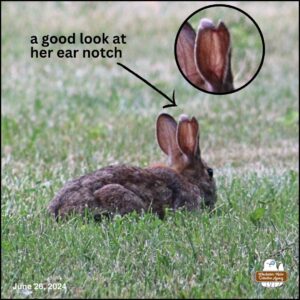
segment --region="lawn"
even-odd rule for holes
[[[189,85],[178,70],[174,56],[174,43],[178,28],[192,12],[209,3],[183,3],[151,2],[117,3],[76,2],[40,3],[2,2],[2,80],[1,157],[2,165],[1,244],[2,274],[1,297],[6,298],[160,298],[299,298],[298,250],[299,232],[298,194],[299,170],[298,55],[298,3],[264,2],[233,3],[253,17],[260,27],[265,39],[266,53],[263,67],[254,81],[238,93],[220,96],[203,93]],[[195,116],[199,121],[201,129],[200,143],[203,157],[213,167],[218,189],[218,201],[214,212],[192,213],[181,211],[168,213],[164,221],[151,214],[140,216],[135,214],[95,223],[76,217],[66,222],[56,223],[46,211],[48,203],[66,181],[110,164],[124,163],[145,167],[152,163],[166,160],[155,141],[155,119],[164,110],[177,118],[181,113]],[[122,46],[123,59],[30,59],[30,36],[35,35],[68,35],[74,32],[82,32],[93,35],[102,33],[127,35],[127,44]],[[289,278],[282,288],[268,289],[253,281],[254,271],[262,271],[264,261],[270,258],[283,263]],[[161,109],[168,101],[115,63],[121,61],[170,96],[175,87],[177,107]],[[239,48],[235,51],[233,42],[233,74],[238,81],[246,71],[238,66],[256,65],[255,56],[247,55],[247,63],[242,62],[247,43],[239,40]],[[236,27],[237,37],[247,39]],[[14,290],[15,284],[25,286]]]

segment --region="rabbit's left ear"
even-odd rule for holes
[[[194,57],[194,48],[195,44],[196,34],[194,30],[190,24],[186,22],[181,29],[178,38],[176,45],[176,56],[181,70],[188,79],[194,84],[199,87],[205,83],[201,77],[196,67]]]
[[[231,47],[230,34],[227,28],[223,22],[221,22],[215,27],[211,21],[207,19],[202,19],[200,23],[195,43],[195,62],[198,69],[201,74],[213,87],[217,92],[222,92],[223,86],[226,81],[230,80],[231,71],[230,64]]]
[[[160,114],[157,120],[156,126],[156,130],[157,140],[160,147],[164,153],[168,155],[171,159],[176,156],[176,155],[179,151],[176,140],[176,136],[177,124],[173,117],[165,113],[161,113],[163,114]]]
[[[200,158],[199,135],[199,126],[197,121],[194,116],[191,120],[185,115],[181,115],[180,118],[177,130],[177,142],[180,149],[188,158],[192,158],[196,157]]]

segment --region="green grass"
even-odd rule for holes
[[[173,53],[175,37],[178,29],[187,16],[200,7],[200,3],[103,3],[14,3],[2,2],[2,116],[1,120],[2,152],[2,209],[1,214],[2,236],[2,298],[64,297],[69,298],[145,297],[196,298],[299,298],[298,247],[298,133],[298,52],[297,3],[235,3],[256,20],[263,32],[266,44],[266,55],[263,67],[257,78],[246,88],[235,94],[217,96],[201,93],[186,82],[177,68]],[[85,33],[98,34],[104,31],[111,34],[124,33],[129,37],[121,62],[131,68],[170,95],[175,87],[178,107],[166,110],[177,118],[182,113],[196,116],[200,123],[202,155],[214,169],[218,190],[217,208],[213,214],[179,212],[175,214],[169,213],[163,221],[150,214],[139,217],[134,214],[97,224],[77,218],[58,224],[47,214],[46,207],[59,188],[68,180],[109,164],[124,163],[143,166],[165,159],[155,140],[155,120],[165,102],[156,92],[115,64],[114,60],[86,60],[30,59],[30,35]],[[262,270],[264,259],[275,258],[277,262],[281,261],[289,274],[289,281],[281,288],[269,290],[252,281],[253,272]],[[24,283],[66,283],[67,290],[34,290],[30,295],[24,290],[15,291],[12,286]],[[233,53],[247,53],[247,34],[241,29],[238,34],[241,38]],[[249,55],[247,65],[255,66],[254,56]],[[235,76],[241,76],[235,67]]]
[[[140,218],[134,214],[121,218],[116,217],[113,222],[105,221],[100,224],[87,223],[75,218],[67,223],[57,224],[49,218],[42,208],[31,214],[27,213],[25,209],[17,214],[4,216],[2,226],[4,238],[2,245],[5,277],[3,288],[7,297],[21,296],[10,288],[16,283],[45,283],[51,282],[66,283],[67,291],[60,290],[45,292],[37,290],[32,293],[35,297],[119,297],[184,297],[216,297],[221,298],[250,296],[263,297],[289,297],[297,295],[297,261],[296,257],[297,217],[294,211],[297,198],[297,176],[293,171],[280,176],[272,175],[262,178],[256,174],[242,178],[235,176],[221,180],[219,191],[219,207],[213,215],[180,212],[168,215],[163,222],[153,215],[146,215]],[[267,290],[252,281],[253,272],[262,269],[262,261],[270,257],[283,261],[289,273],[290,279],[284,288],[272,291]],[[21,198],[44,198],[45,188],[40,188],[38,193],[35,189],[22,192]],[[253,221],[251,216],[257,208],[265,208],[265,214]]]

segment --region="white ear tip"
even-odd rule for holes
[[[214,24],[213,23],[210,19],[206,18],[204,18],[200,20],[199,29],[210,28],[215,28]]]
[[[181,114],[179,118],[180,123],[182,121],[188,121],[189,119],[188,115],[184,114]]]

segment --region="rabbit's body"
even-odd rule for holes
[[[63,216],[72,212],[83,213],[85,208],[93,209],[96,213],[118,213],[122,215],[130,212],[134,210],[138,212],[145,211],[152,211],[162,217],[166,207],[176,210],[177,208],[185,206],[188,210],[193,210],[200,207],[201,195],[199,187],[190,183],[181,175],[169,168],[159,167],[149,168],[145,169],[123,165],[118,166],[109,166],[71,181],[66,184],[58,193],[49,206],[51,213]]]
[[[200,158],[198,123],[194,118],[190,121],[184,116],[177,129],[177,122],[168,115],[162,114],[158,119],[157,128],[158,142],[163,151],[169,155],[170,167],[159,166],[146,168],[145,169],[123,165],[106,167],[68,182],[51,201],[48,209],[56,218],[66,216],[72,213],[84,213],[86,209],[92,211],[95,217],[103,215],[125,214],[134,211],[139,213],[151,211],[163,218],[165,207],[175,210],[181,207],[191,210],[198,210],[205,204],[212,208],[216,200],[214,179],[208,171],[207,165]],[[175,129],[183,151],[176,146],[176,137]],[[192,150],[194,154],[188,152]]]

